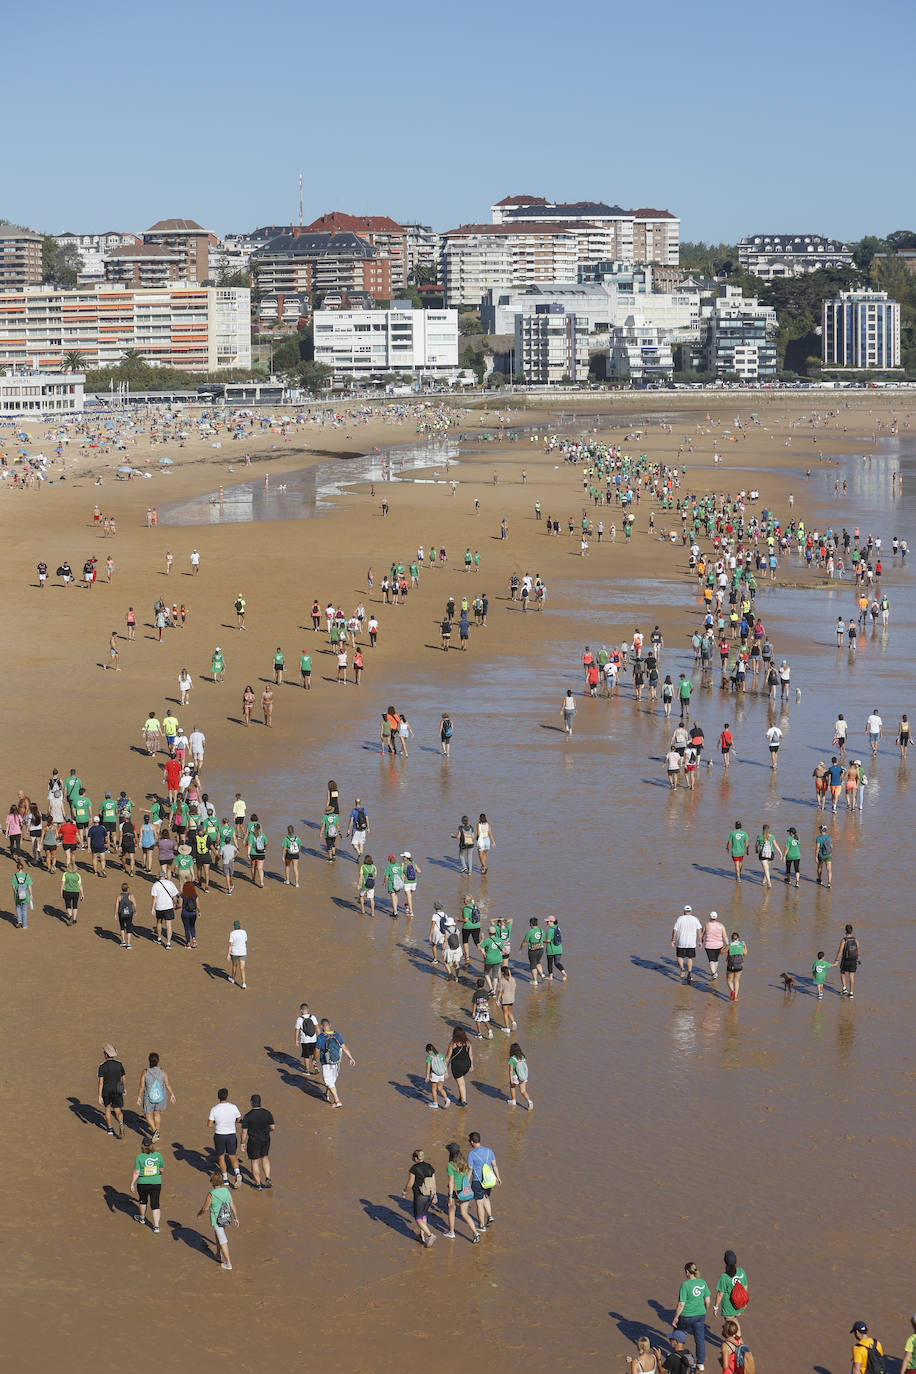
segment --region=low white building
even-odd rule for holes
[[[516,314],[534,314],[546,304],[555,304],[576,315],[592,334],[604,332],[634,315],[641,323],[679,333],[700,328],[700,292],[692,287],[671,292],[653,292],[651,270],[648,266],[612,282],[563,282],[541,283],[518,289],[502,285],[490,288],[481,299],[481,319],[485,332],[492,334],[512,333]]]
[[[614,326],[608,337],[607,377],[614,380],[628,380],[636,384],[671,378],[674,366],[670,332],[657,326],[643,323],[631,316],[622,323]]]
[[[70,413],[83,411],[85,375],[80,373],[52,373],[17,369],[0,374],[0,417]]]
[[[534,313],[520,313],[515,315],[513,372],[515,376],[523,376],[526,382],[537,385],[565,382],[583,383],[588,380],[589,360],[589,330],[587,321],[580,321],[575,314],[556,302],[540,305]]]
[[[458,311],[449,309],[430,310],[414,309],[408,303],[395,303],[387,310],[317,310],[314,315],[315,362],[332,368],[336,375],[367,378],[375,374],[390,372],[440,376],[456,371],[458,366]]]

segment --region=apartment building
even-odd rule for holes
[[[777,317],[774,308],[761,305],[757,298],[743,296],[738,286],[725,285],[710,304],[703,306],[704,344],[706,369],[719,377],[735,375],[743,381],[774,381],[777,374],[777,352],[776,345]]]
[[[632,315],[642,324],[664,329],[675,335],[700,328],[700,293],[694,288],[681,288],[674,292],[653,292],[653,269],[632,267],[627,274],[621,273],[606,282],[542,283],[519,289],[500,287],[488,289],[481,301],[481,321],[486,332],[492,334],[513,332],[516,314],[533,314],[544,304],[553,303],[576,315],[579,321],[591,334],[606,331]]]
[[[462,226],[443,234],[442,262],[446,305],[451,308],[479,306],[484,294],[491,288],[505,285],[520,287],[539,282],[575,282],[578,259],[577,238],[561,224],[528,222],[523,224],[505,223],[496,225],[476,224]]]
[[[458,369],[458,319],[456,310],[420,310],[404,305],[382,310],[317,310],[314,316],[315,361],[332,368],[336,375],[367,378],[387,371],[439,376]]]
[[[304,228],[304,233],[323,233],[338,234],[347,232],[356,234],[375,248],[380,255],[388,257],[390,262],[390,293],[395,296],[406,288],[408,272],[407,261],[407,232],[405,228],[387,216],[356,216],[337,211],[322,215]]]
[[[136,350],[147,362],[200,372],[251,365],[250,291],[246,288],[212,288],[179,283],[155,289],[105,284],[67,290],[38,286],[0,294],[0,366],[30,366],[43,371],[59,371],[67,352],[78,351],[87,369],[116,365],[128,350]]]
[[[429,226],[412,222],[404,223],[408,281],[414,281],[418,269],[423,269],[433,274],[432,281],[439,282],[442,236]]]
[[[79,273],[80,283],[103,280],[105,276],[105,263],[108,256],[114,249],[140,244],[142,240],[137,234],[123,231],[107,231],[100,233],[76,233],[68,231],[55,236],[57,244],[61,247],[74,247],[82,260],[82,267]]]
[[[556,301],[539,305],[533,314],[519,314],[515,317],[513,371],[516,376],[523,376],[528,383],[542,385],[568,381],[581,383],[587,380],[589,365],[589,327]]]
[[[215,245],[217,237],[192,220],[174,218],[159,221],[144,232],[142,236],[144,243],[158,245],[178,255],[181,261],[180,280],[204,284],[209,280],[209,251],[211,242]]]
[[[45,373],[19,369],[0,374],[0,417],[34,414],[53,414],[82,411],[84,403],[84,389],[85,375],[77,373]]]
[[[181,280],[186,264],[183,255],[158,244],[138,241],[109,249],[104,259],[104,278],[106,282],[150,288],[160,287],[172,281]]]
[[[260,289],[266,292],[313,292],[367,290],[374,300],[391,300],[391,259],[352,231],[313,233],[293,226],[276,235],[265,237],[270,231],[258,230],[254,237],[261,242],[251,255],[251,266],[256,273]]]
[[[670,332],[658,326],[645,323],[630,315],[610,331],[608,337],[607,377],[612,380],[627,381],[638,386],[670,378],[674,367],[672,345]]]
[[[40,234],[5,223],[0,223],[0,292],[11,290],[20,290],[32,284],[40,283],[42,278],[42,238]]]
[[[307,323],[311,317],[311,303],[308,293],[270,293],[261,297],[257,305],[257,323],[260,331],[271,334],[299,332]]]
[[[587,263],[610,259],[630,263],[655,263],[677,268],[679,260],[679,219],[668,211],[645,208],[626,210],[620,206],[590,201],[559,203],[532,196],[505,197],[490,208],[494,224],[514,224],[533,221],[562,223],[566,229],[579,233],[579,262]]]
[[[845,243],[817,235],[759,234],[742,238],[738,244],[739,265],[743,271],[769,281],[799,276],[824,268],[854,267],[853,254]]]
[[[824,365],[828,367],[848,367],[861,370],[897,368],[901,366],[900,324],[901,317],[900,305],[881,291],[849,291],[823,303],[823,333],[822,348]]]

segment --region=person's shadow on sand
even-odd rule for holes
[[[214,980],[230,982],[231,976],[224,968],[203,962],[202,967],[209,977]]]
[[[70,1111],[84,1124],[91,1125],[104,1130],[105,1126],[104,1115],[101,1109],[93,1105],[81,1102],[79,1098],[71,1096],[67,1098]]]
[[[109,1211],[113,1213],[118,1212],[132,1219],[137,1215],[137,1204],[130,1195],[107,1183],[102,1189],[104,1199]]]
[[[359,1198],[360,1204],[370,1221],[381,1223],[400,1234],[410,1239],[414,1239],[414,1234],[407,1218],[401,1211],[396,1211],[389,1206],[373,1202],[366,1198]],[[402,1208],[406,1208],[406,1201],[395,1195],[389,1195],[390,1199]]]
[[[184,1146],[180,1141],[173,1141],[171,1146],[174,1157],[177,1162],[186,1164],[201,1173],[209,1174],[215,1166],[215,1161],[212,1152],[207,1152]]]
[[[177,1221],[168,1220],[167,1225],[171,1233],[172,1240],[183,1243],[196,1252],[204,1254],[212,1259],[213,1253],[205,1238],[200,1232]]]

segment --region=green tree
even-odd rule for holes
[[[43,282],[65,289],[72,289],[77,285],[79,272],[83,269],[84,262],[74,244],[59,245],[56,239],[50,235],[45,235],[42,240],[42,278]]]
[[[867,235],[860,240],[850,245],[852,250],[855,263],[860,272],[869,273],[875,254],[884,250],[885,246],[884,240],[872,235]]]
[[[410,279],[413,284],[418,287],[424,285],[435,285],[438,281],[438,273],[435,267],[431,265],[421,264],[417,264],[412,271]]]
[[[64,371],[74,373],[80,372],[84,370],[84,355],[77,349],[71,349],[64,354],[63,363],[63,367]]]
[[[685,241],[680,244],[679,253],[679,263],[681,268],[693,275],[712,277],[731,274],[737,268],[738,258],[737,245],[721,243],[717,244],[708,244],[703,241]]]
[[[220,270],[217,279],[217,285],[221,287],[228,287],[247,288],[251,286],[251,278],[248,272],[241,270],[230,271],[224,268]]]

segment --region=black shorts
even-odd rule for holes
[[[71,852],[75,851],[79,846],[75,843],[66,843],[62,846],[65,852]]]
[[[688,958],[692,959],[696,957],[696,947],[676,947],[676,956],[679,958]]]
[[[238,1144],[237,1135],[234,1133],[230,1135],[215,1134],[213,1138],[214,1144],[214,1150],[217,1155],[230,1155],[235,1156],[238,1152]]]
[[[109,834],[110,835],[114,833],[117,827],[117,821],[104,821],[103,823],[104,827]]]
[[[478,947],[480,944],[480,930],[478,926],[473,928],[463,928],[461,934],[463,943],[467,945],[469,941],[473,941]]]
[[[712,948],[706,947],[705,951],[709,964],[716,963],[722,958],[724,951],[725,953],[724,947]]]
[[[541,949],[533,950],[529,948],[528,953],[529,968],[531,969],[540,966],[544,951]]]
[[[136,847],[134,839],[122,840],[121,849],[122,856],[123,855],[136,853]]]
[[[119,928],[123,931],[132,931],[133,927],[133,915],[132,914],[122,915],[119,914],[118,919]]]
[[[434,1200],[431,1196],[425,1194],[414,1192],[413,1197],[413,1215],[415,1219],[425,1218]]]
[[[64,891],[63,895],[65,908],[67,910],[76,910],[79,900],[79,893],[75,891]]]
[[[258,1141],[252,1142],[250,1139],[246,1147],[246,1152],[249,1160],[255,1160],[265,1158],[269,1155],[270,1144],[269,1140],[265,1141]]]
[[[840,967],[840,973],[855,973],[857,970],[858,960],[841,960]]]
[[[103,1089],[102,1094],[102,1105],[119,1109],[123,1108],[124,1094],[121,1092],[116,1092]]]
[[[148,1205],[154,1209],[158,1210],[160,1206],[161,1184],[155,1184],[138,1182],[137,1187],[138,1195],[140,1203]]]
[[[300,1047],[302,1059],[308,1060],[314,1056],[317,1050],[317,1041],[303,1042]]]

